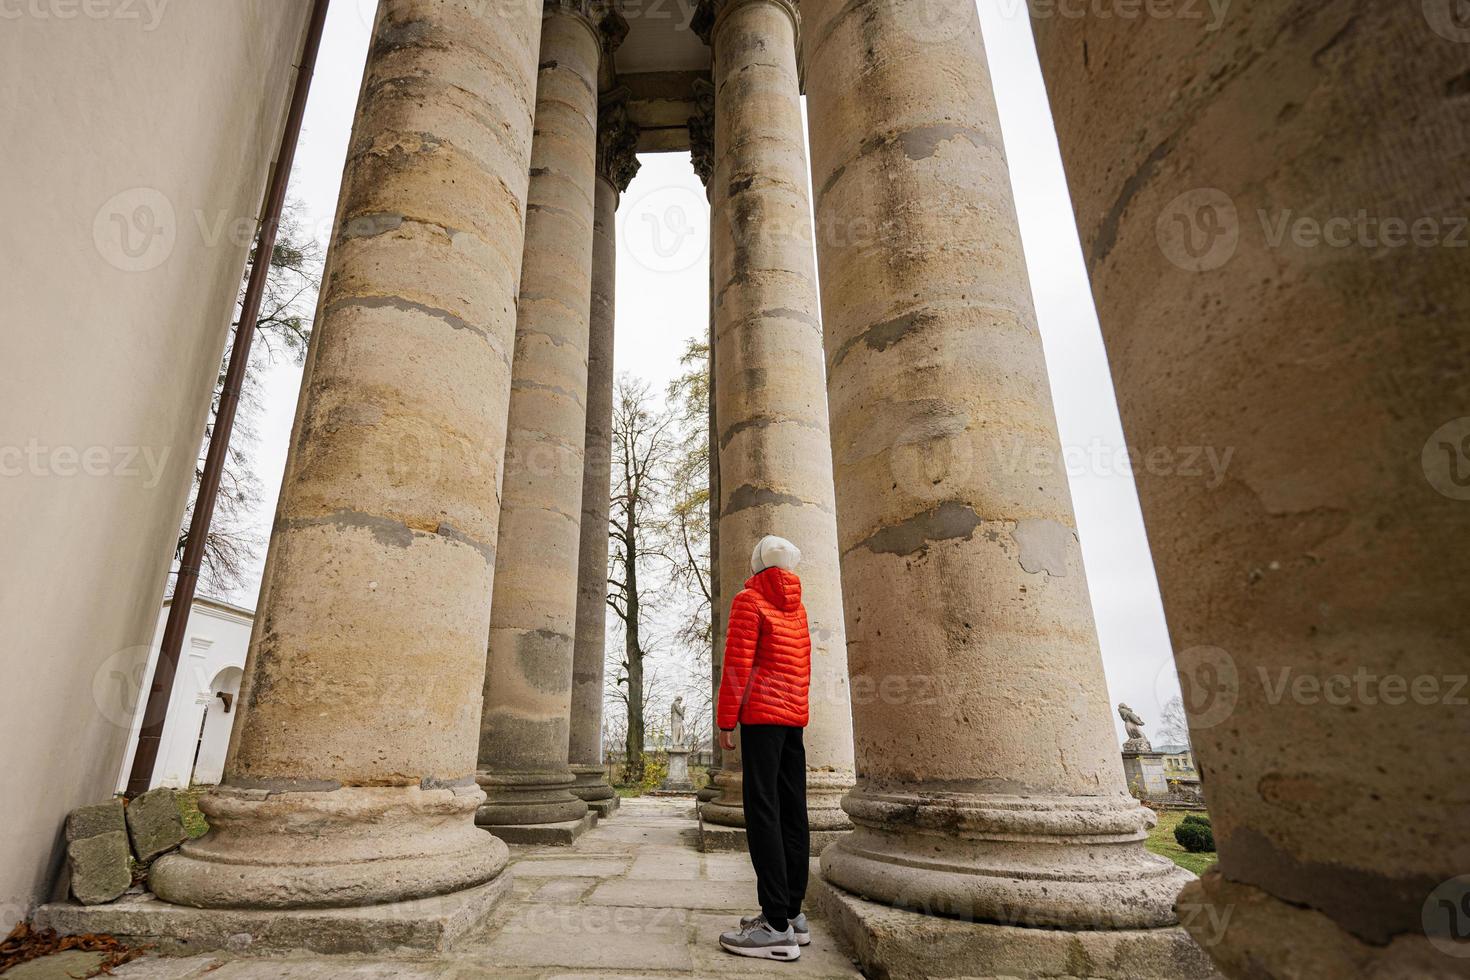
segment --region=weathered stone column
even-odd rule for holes
[[[724,641],[725,598],[721,586],[719,563],[719,475],[716,344],[713,298],[713,268],[709,272],[708,345],[708,447],[708,504],[710,544],[709,578],[711,601],[711,711],[716,709],[721,678]],[[708,183],[713,167],[714,114],[715,110],[713,84],[704,78],[694,82],[696,114],[688,120],[691,149],[691,164],[708,192]],[[707,772],[709,782],[696,795],[700,805],[720,797],[719,779],[723,766],[724,752],[720,745],[718,731],[712,724],[711,741],[712,763]]]
[[[620,195],[637,171],[637,128],[628,120],[624,89],[602,97],[599,122],[594,212],[584,477],[583,481],[569,761],[577,782],[571,791],[604,818],[618,807],[618,797],[606,779],[602,741],[609,535],[611,421],[614,386],[614,338],[616,271],[616,212]]]
[[[969,921],[906,931],[872,927],[863,905],[827,889],[848,911],[842,928],[870,930],[859,946],[887,972],[946,973],[945,951],[981,975],[1196,976],[1208,963],[1177,926],[1171,904],[1190,875],[1142,846],[1154,818],[1124,788],[1075,525],[975,4],[956,0],[942,32],[917,10],[885,0],[806,0],[803,10],[816,209],[858,778],[843,804],[857,827],[822,854],[825,881],[876,902]],[[1106,930],[1130,930],[1125,943]]]
[[[712,211],[711,256],[719,432],[721,583],[731,596],[749,576],[749,556],[757,540],[768,534],[781,534],[802,548],[801,578],[812,638],[811,716],[806,735],[809,818],[818,845],[852,826],[840,806],[842,793],[853,783],[852,740],[828,423],[797,64],[795,7],[783,0],[720,0],[703,8],[714,57],[714,168],[708,184]],[[742,825],[739,771],[726,764],[720,776],[723,794],[703,808],[706,822]]]
[[[489,796],[476,820],[510,842],[568,843],[592,822],[585,802],[570,792],[574,779],[568,763],[586,423],[600,37],[588,2],[548,0],[542,33],[536,107],[502,503],[481,727],[478,780]]]
[[[212,830],[152,867],[151,887],[167,901],[193,906],[290,908],[367,905],[445,893],[496,880],[508,857],[504,844],[474,827],[473,814],[484,797],[474,782],[474,750],[499,511],[497,493],[509,392],[539,19],[513,9],[492,21],[478,16],[474,4],[399,0],[381,6],[343,182],[339,229],[332,247],[280,500],[225,782],[200,801]]]
[[[1140,458],[1174,460],[1174,466],[1143,466],[1136,477],[1221,860],[1180,898],[1183,922],[1230,977],[1464,976],[1470,973],[1470,844],[1463,748],[1470,733],[1466,694],[1470,561],[1470,242],[1466,234],[1470,25],[1449,2],[1371,5],[1285,1],[1231,6],[1216,17],[1148,19],[1129,26],[1096,18],[1037,20],[1037,39],[1129,446]]]

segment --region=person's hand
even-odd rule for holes
[[[721,730],[719,737],[719,743],[723,751],[735,751],[736,747],[733,731],[727,731]]]

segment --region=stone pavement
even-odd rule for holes
[[[696,823],[691,800],[679,798],[626,799],[618,813],[568,847],[512,847],[513,891],[482,928],[438,956],[377,957],[301,955],[249,957],[226,953],[175,959],[145,958],[116,969],[115,976],[129,980],[291,980],[322,977],[379,980],[391,978],[610,978],[614,977],[853,978],[861,976],[817,920],[813,920],[813,941],[795,964],[735,957],[718,948],[717,935],[756,908],[753,871],[745,854],[700,852],[695,849]],[[86,974],[76,961],[61,963],[54,958],[33,963],[7,974],[6,980],[50,980]]]

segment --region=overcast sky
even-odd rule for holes
[[[1073,459],[1071,483],[1112,702],[1126,701],[1156,729],[1161,702],[1178,693],[1159,599],[1131,474],[1120,453],[1124,444],[1106,362],[1024,5],[1006,0],[981,0],[979,7],[999,103],[1003,133],[1064,448]],[[623,197],[619,213],[616,370],[646,377],[657,391],[675,374],[685,338],[705,332],[707,317],[707,211],[703,190],[685,154],[643,155],[642,169]],[[302,203],[318,240],[325,244],[334,211],[376,0],[332,0],[290,193]],[[268,494],[255,522],[262,541],[269,531],[300,383],[300,369],[278,365],[264,381],[265,410],[259,424],[258,472]],[[247,588],[228,598],[253,608],[259,569]]]

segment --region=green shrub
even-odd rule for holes
[[[1175,840],[1190,853],[1214,852],[1216,847],[1212,829],[1207,821],[1190,822],[1187,818],[1174,829]]]
[[[1195,813],[1192,813],[1185,816],[1181,822],[1181,825],[1199,825],[1212,829],[1212,825],[1208,815]]]
[[[668,776],[668,764],[666,755],[658,755],[646,755],[643,775],[639,785],[644,793],[650,792],[658,788]]]

